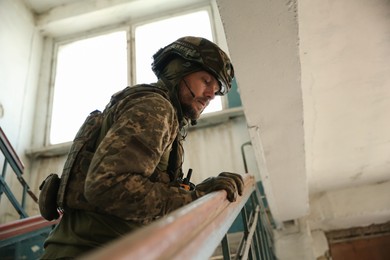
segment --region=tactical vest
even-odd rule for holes
[[[84,196],[84,191],[85,181],[89,166],[95,151],[113,123],[111,119],[104,114],[97,110],[89,115],[79,130],[74,140],[70,150],[62,172],[61,179],[57,196],[57,206],[66,210],[66,208],[80,209],[100,212],[100,210],[89,203]],[[167,90],[151,85],[139,85],[132,87],[128,87],[112,96],[110,103],[106,107],[105,111],[112,107],[119,101],[126,97],[142,92],[151,92],[158,93],[171,102]],[[177,136],[172,146],[172,150],[169,156],[168,171],[171,181],[177,176],[177,172],[178,144],[178,138]]]

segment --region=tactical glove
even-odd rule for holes
[[[216,177],[210,177],[206,179],[200,184],[196,185],[195,190],[196,196],[198,198],[214,191],[223,190],[227,191],[227,198],[230,202],[234,202],[236,200],[237,194],[242,195],[244,187],[242,176],[238,174],[226,172],[222,172]]]

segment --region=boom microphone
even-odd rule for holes
[[[186,86],[191,94],[194,99],[195,97],[195,95],[191,89],[188,85],[185,79],[182,80],[184,81]]]
[[[195,95],[191,89],[188,85],[185,79],[183,77],[183,81],[184,81],[187,88],[191,94],[194,99],[195,97]],[[191,119],[191,125],[193,126],[197,124],[197,121],[195,119]]]

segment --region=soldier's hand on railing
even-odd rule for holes
[[[227,193],[227,199],[231,202],[235,201],[237,197],[237,193],[241,196],[244,188],[244,184],[242,176],[236,173],[222,172],[216,177],[210,177],[206,179],[200,184],[196,185],[195,192],[197,197],[200,197],[211,192],[221,190],[225,190]]]

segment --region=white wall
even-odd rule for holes
[[[245,173],[244,167],[243,156],[241,152],[241,146],[250,140],[249,134],[244,115],[240,117],[230,120],[222,124],[210,127],[198,129],[189,132],[188,137],[184,144],[185,152],[185,161],[183,168],[185,174],[189,167],[193,169],[192,181],[197,184],[208,177],[217,175],[222,172],[233,172],[242,174]],[[249,150],[245,154],[246,158],[250,163],[254,164],[253,152]],[[250,173],[256,176],[259,176],[257,169],[252,167]]]
[[[293,227],[285,223],[275,232],[277,254],[280,259],[314,259],[325,254],[328,246],[323,231],[382,223],[390,220],[389,158],[390,154],[390,123],[386,114],[390,109],[389,96],[390,76],[390,16],[389,1],[384,0],[366,1],[313,1],[309,0],[247,1],[217,0],[224,25],[230,53],[235,64],[244,109],[258,153],[258,163],[266,185],[266,195],[270,200],[272,213],[281,221],[296,217]],[[296,124],[301,116],[304,132]],[[304,209],[307,204],[307,210],[294,211],[289,208]],[[300,91],[303,98],[297,98]],[[293,102],[301,102],[302,107]],[[291,184],[298,189],[291,189]]]
[[[307,130],[305,136],[306,163],[310,194],[310,214],[304,219],[312,233],[320,234],[325,231],[366,226],[383,223],[390,220],[390,179],[388,159],[390,155],[390,124],[385,111],[390,111],[390,105],[387,100],[390,94],[390,2],[385,0],[363,1],[346,0],[342,1],[320,1],[300,0],[298,4],[299,12],[300,57],[302,66],[302,87],[305,104],[305,126]],[[318,236],[312,236],[314,243]]]
[[[311,193],[386,181],[390,180],[390,122],[386,113],[390,110],[390,2],[386,0],[358,1],[350,0],[338,1],[302,0],[298,3],[299,11],[300,58],[302,66],[302,88],[304,104],[305,142],[307,173]]]
[[[40,64],[42,43],[42,38],[34,25],[34,18],[31,13],[20,0],[0,0],[0,41],[1,45],[0,52],[0,125],[18,154],[26,166],[26,171],[24,177],[29,183],[30,178],[28,170],[29,166],[28,160],[24,155],[24,151],[31,144],[33,122],[36,97],[37,84]],[[15,175],[10,169],[7,173],[7,183],[11,186],[15,194],[20,198],[22,193],[21,186],[15,177]],[[12,207],[3,193],[0,208],[0,212],[5,212],[5,208],[12,208]],[[7,221],[7,216],[1,213],[0,222]]]
[[[299,45],[297,11],[296,1],[246,1],[222,0],[217,2],[224,26],[230,54],[234,65],[242,101],[264,186],[271,210],[277,222],[298,218],[308,213],[308,191],[305,167],[303,118],[303,106],[300,79]]]

